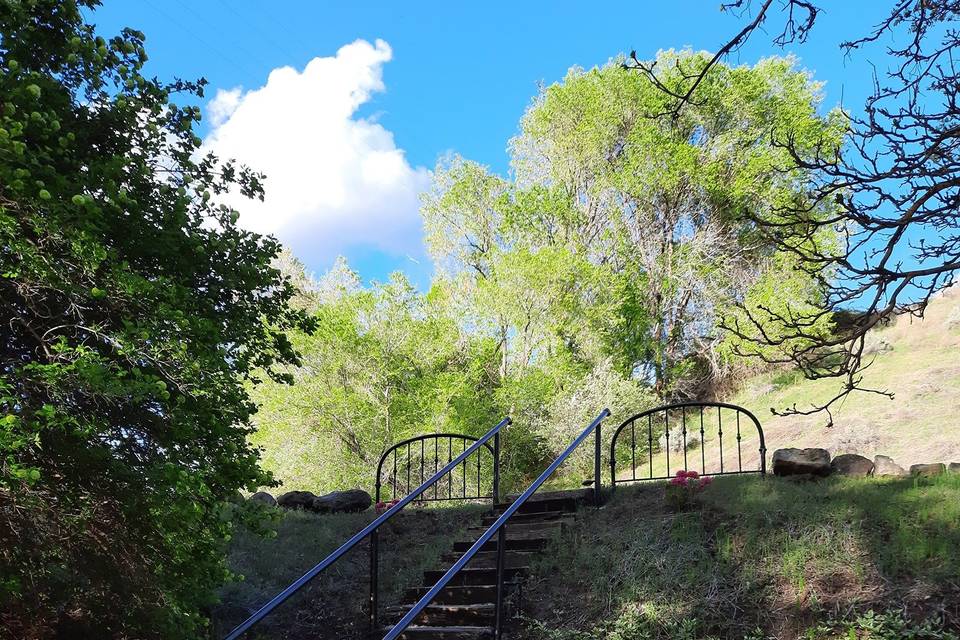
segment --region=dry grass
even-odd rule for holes
[[[939,615],[938,629],[960,631],[960,476],[952,475],[933,480],[897,479],[829,479],[819,483],[799,485],[778,478],[732,477],[719,479],[703,494],[700,509],[673,515],[664,511],[663,484],[621,487],[602,509],[581,515],[572,529],[541,562],[527,592],[529,627],[523,638],[542,640],[609,640],[739,638],[912,637],[935,638],[949,635],[806,635],[811,628],[865,614],[869,609],[905,611],[914,622]]]
[[[229,556],[230,569],[243,577],[221,589],[221,603],[213,612],[212,638],[222,638],[227,632],[371,521],[376,514],[368,513],[320,515],[303,512],[285,512],[277,524],[275,537],[266,538],[241,531],[232,543]],[[319,576],[299,593],[278,608],[249,634],[250,639],[359,640],[366,637],[369,564],[368,545],[364,542]],[[450,505],[406,510],[382,527],[380,536],[381,578],[381,606],[388,606],[397,602],[404,589],[421,584],[422,570],[440,565],[439,558],[466,529],[479,521],[480,513],[490,505]]]

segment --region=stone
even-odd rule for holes
[[[863,350],[863,355],[877,355],[889,352],[894,350],[894,346],[887,340],[881,337],[877,337],[876,339],[870,339],[868,338]]]
[[[276,500],[277,505],[286,509],[290,509],[313,510],[313,501],[317,496],[311,492],[307,491],[292,491],[279,495]]]
[[[883,455],[876,455],[874,461],[874,476],[904,476],[908,474],[906,470],[895,462],[891,457]]]
[[[312,502],[312,510],[322,513],[361,512],[366,510],[371,506],[372,500],[370,494],[365,491],[358,489],[339,491],[314,498]]]
[[[270,493],[263,491],[258,491],[249,497],[248,500],[252,502],[256,502],[264,504],[270,506],[277,506],[277,501]]]
[[[684,453],[684,443],[686,443],[686,450],[692,450],[698,447],[700,443],[699,432],[691,429],[687,431],[685,441],[682,427],[676,427],[669,430],[669,446],[672,453]],[[660,450],[665,452],[667,445],[666,433],[659,437]]]
[[[910,466],[910,474],[914,476],[934,476],[942,474],[946,472],[946,466],[942,463],[933,463],[929,464],[915,464]]]
[[[847,476],[864,477],[873,473],[875,465],[872,461],[862,455],[854,454],[842,454],[833,458],[830,464],[833,473]]]
[[[774,474],[778,476],[788,476],[804,474],[812,474],[818,476],[827,476],[831,473],[830,455],[827,450],[819,448],[811,448],[803,449],[790,448],[776,450],[773,455],[772,462]]]
[[[948,471],[951,473],[960,473],[960,462],[951,462],[948,467]]]

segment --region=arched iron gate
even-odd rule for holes
[[[462,434],[440,433],[422,435],[397,443],[386,450],[378,462],[375,481],[375,499],[378,504],[385,498],[383,489],[385,485],[390,491],[390,500],[399,500],[477,441],[478,438]],[[428,491],[417,497],[418,502],[481,499],[499,501],[499,437],[493,446],[487,443],[447,475],[446,480],[434,484],[432,493]]]
[[[375,498],[378,505],[382,504],[384,484],[389,487],[392,501],[401,500],[460,456],[482,439],[462,434],[439,433],[422,435],[399,442],[386,450],[378,461],[375,483]],[[495,506],[499,501],[500,485],[500,434],[498,425],[493,436],[493,446],[489,444],[489,434],[485,436],[482,445],[445,474],[445,479],[439,479],[430,487],[415,498],[415,502],[490,499]],[[369,619],[371,631],[377,627],[379,610],[379,531],[373,530],[370,535],[370,572]],[[484,492],[489,485],[489,493]]]
[[[749,410],[736,405],[718,402],[682,402],[653,408],[630,417],[617,428],[612,437],[610,453],[611,485],[670,478],[672,469],[697,471],[704,476],[766,472],[766,450],[764,436],[759,420]],[[755,427],[759,440],[759,459],[757,468],[744,469],[743,458],[744,430],[751,424]],[[618,466],[621,462],[630,472],[618,477]],[[716,443],[716,454],[707,455],[708,443]],[[659,475],[655,473],[655,466],[665,468],[665,473]],[[729,452],[724,451],[724,435],[728,438]],[[637,470],[645,466],[648,472],[638,476]],[[725,433],[724,410],[728,414]]]

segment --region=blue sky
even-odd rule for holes
[[[642,59],[668,47],[715,50],[743,25],[736,17],[720,12],[716,1],[640,2],[601,5],[566,2],[405,3],[226,0],[107,0],[92,18],[104,35],[129,26],[145,31],[150,59],[146,72],[165,78],[206,78],[209,82],[203,131],[211,147],[225,155],[234,155],[268,172],[268,204],[241,215],[253,228],[277,234],[318,274],[328,269],[336,254],[343,254],[365,280],[385,279],[391,270],[401,269],[423,288],[433,270],[420,242],[415,192],[429,186],[429,172],[441,155],[453,151],[502,173],[509,171],[507,145],[539,85],[559,81],[571,66],[592,67],[634,48]],[[884,8],[866,0],[828,3],[809,42],[782,50],[770,43],[774,34],[759,34],[729,62],[750,64],[763,56],[793,52],[817,80],[826,82],[824,108],[842,104],[857,112],[870,88],[872,68],[863,53],[846,60],[837,44],[877,22]]]

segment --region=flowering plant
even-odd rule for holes
[[[385,512],[397,504],[400,500],[394,500],[386,502],[377,502],[374,506],[375,511],[378,515]]]
[[[666,490],[666,503],[673,511],[680,511],[687,507],[702,490],[713,482],[711,477],[702,477],[695,471],[680,470],[670,480]]]

